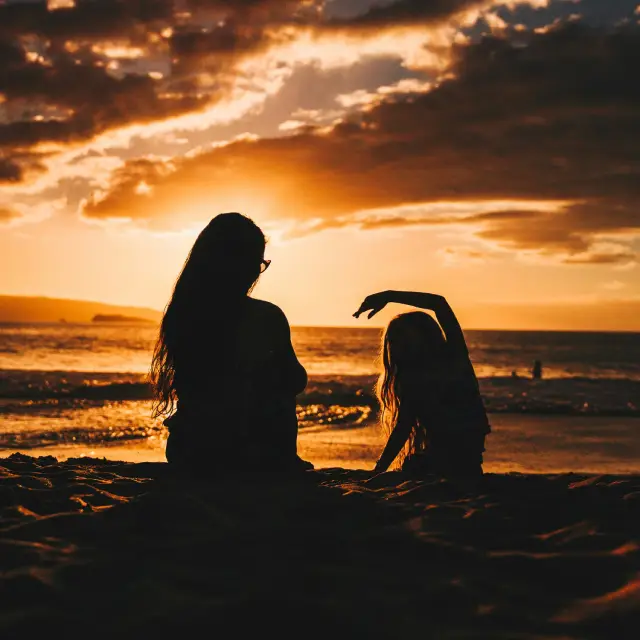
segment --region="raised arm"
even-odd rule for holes
[[[444,297],[436,294],[390,290],[370,295],[363,302],[354,317],[358,318],[363,313],[369,311],[367,318],[371,318],[384,308],[388,303],[397,303],[433,311],[444,332],[446,339],[450,346],[458,356],[468,357],[468,350],[462,329],[452,309]]]

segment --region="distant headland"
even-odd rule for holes
[[[163,316],[160,311],[148,308],[113,305],[100,302],[24,296],[6,296],[0,295],[0,322],[19,323],[87,323],[98,322],[159,323]]]
[[[151,324],[155,322],[149,319],[132,316],[129,316],[117,314],[97,314],[90,320],[94,323],[140,323]]]

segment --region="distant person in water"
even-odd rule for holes
[[[533,364],[532,371],[532,378],[535,379],[541,379],[542,377],[542,364],[540,360],[535,360]]]
[[[482,475],[483,454],[486,435],[491,431],[473,367],[470,360],[463,332],[453,311],[443,296],[433,294],[392,291],[386,291],[368,296],[354,315],[357,319],[362,314],[367,312],[370,319],[390,303],[397,303],[434,311],[438,322],[428,314],[420,311],[404,313],[391,320],[383,336],[382,355],[384,369],[379,378],[378,387],[382,424],[388,434],[388,441],[373,471],[384,473],[399,455],[402,465],[402,470],[414,474],[430,473],[446,477],[476,477]]]
[[[169,430],[166,454],[169,463],[201,470],[243,468],[285,470],[314,468],[297,456],[297,436],[296,397],[306,386],[307,374],[294,353],[287,317],[275,304],[249,297],[261,274],[271,263],[264,258],[266,242],[263,232],[252,220],[238,213],[224,213],[213,218],[197,238],[178,279],[163,318],[152,364],[151,379],[155,393],[154,416],[164,416]]]

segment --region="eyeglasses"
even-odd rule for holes
[[[269,260],[263,259],[261,263],[260,269],[260,273],[264,273],[269,267],[271,263],[271,260]]]

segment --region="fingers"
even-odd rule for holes
[[[370,309],[371,309],[371,307],[367,307],[363,309],[362,308],[355,312],[352,316],[359,320],[360,315]],[[369,319],[379,311],[379,309],[374,309],[372,310],[371,310],[367,317],[369,318]]]
[[[364,301],[363,301],[358,309],[353,315],[356,319],[363,313],[368,309],[372,307],[366,304],[366,300]]]
[[[368,314],[366,318],[370,319],[378,313],[381,309],[380,307],[376,308],[366,307],[368,308],[362,309],[362,308],[355,312],[352,316],[358,319],[362,313],[363,313],[369,309],[371,309]]]
[[[376,294],[367,297],[362,303],[357,311],[353,315],[357,320],[362,313],[369,311],[367,318],[370,319],[382,310],[386,306],[386,301],[380,299],[380,294]]]

